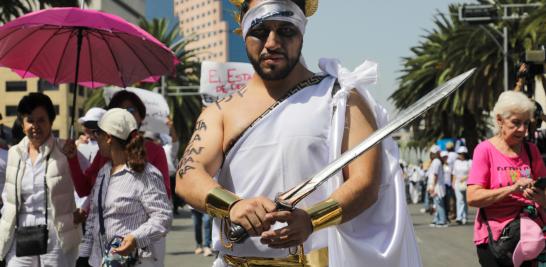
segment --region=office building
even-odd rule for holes
[[[175,14],[179,19],[180,33],[185,38],[193,38],[194,41],[188,44],[188,49],[196,49],[198,54],[194,60],[200,61],[233,62],[247,62],[247,59],[242,37],[233,32],[238,26],[234,19],[234,15],[236,11],[235,7],[227,0],[174,0],[174,8]]]

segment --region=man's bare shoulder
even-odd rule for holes
[[[215,109],[216,111],[220,111],[220,113],[224,113],[225,111],[229,111],[229,109],[234,108],[242,104],[242,102],[243,102],[248,89],[247,87],[246,87],[239,90],[233,92],[216,101],[212,106],[212,109]]]
[[[360,93],[355,89],[350,91],[347,103],[348,108],[352,108],[355,112],[350,112],[349,114],[360,116],[362,116],[367,123],[374,128],[377,128],[376,120],[375,115],[370,105]]]

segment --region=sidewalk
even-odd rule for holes
[[[195,244],[193,226],[190,211],[186,208],[183,209],[179,209],[179,215],[175,215],[171,231],[167,236],[167,241],[165,263],[165,267],[193,266],[191,267],[211,267],[215,257],[205,257],[202,255],[194,255]]]

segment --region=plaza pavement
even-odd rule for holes
[[[475,248],[472,242],[472,222],[475,215],[475,209],[470,209],[470,223],[462,226],[452,225],[447,228],[433,228],[429,227],[432,217],[427,214],[423,214],[419,212],[421,205],[409,205],[409,210],[411,214],[418,243],[423,261],[423,266],[428,267],[457,267],[461,266],[470,267],[479,267],[476,255]],[[179,267],[183,266],[194,267],[210,267],[215,257],[205,257],[201,255],[194,255],[193,251],[195,247],[192,222],[189,210],[180,210],[180,214],[174,217],[172,230],[167,237],[166,267]]]

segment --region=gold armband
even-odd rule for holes
[[[312,228],[313,226],[313,232],[323,229],[330,226],[336,225],[341,223],[342,219],[342,209],[338,202],[333,199],[327,199],[327,200],[320,202],[309,208],[306,211],[311,218]]]
[[[206,201],[206,212],[214,217],[229,217],[229,211],[232,205],[241,199],[236,195],[231,192],[219,187],[213,189],[207,194]]]

